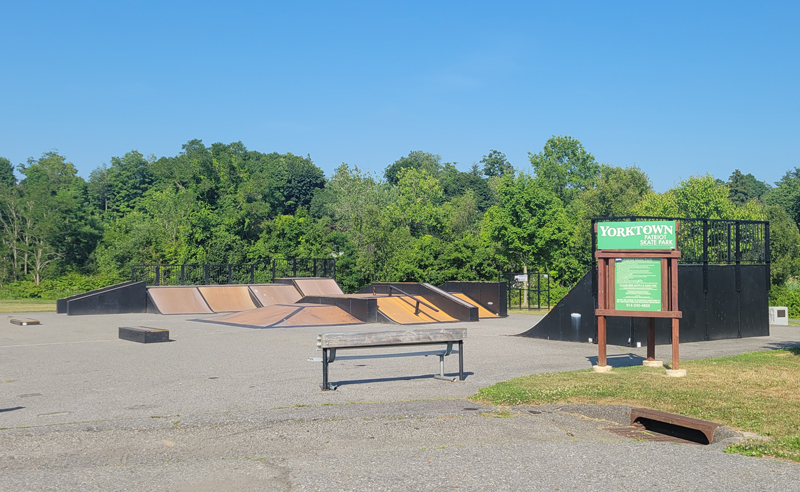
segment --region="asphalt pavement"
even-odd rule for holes
[[[338,361],[330,365],[330,379],[340,385],[336,391],[320,392],[321,364],[306,359],[320,356],[315,347],[317,332],[396,329],[386,325],[358,325],[329,328],[250,329],[196,322],[197,316],[125,315],[71,316],[37,312],[42,325],[23,327],[0,321],[0,490],[571,490],[575,489],[800,490],[800,465],[772,459],[758,459],[722,453],[726,442],[709,446],[635,441],[604,430],[627,424],[626,408],[578,406],[518,407],[505,412],[466,400],[481,388],[506,379],[529,374],[590,368],[596,361],[597,345],[515,337],[541,318],[524,315],[452,325],[469,329],[464,349],[466,381],[451,383],[431,378],[438,370],[438,357],[424,357]],[[734,354],[800,344],[800,328],[773,326],[769,337],[681,344],[681,360]],[[139,325],[169,329],[171,342],[145,345],[118,339],[118,327]],[[646,349],[609,346],[610,365],[640,364]],[[671,346],[657,346],[657,356],[669,361]],[[446,358],[446,373],[455,374],[457,357]]]

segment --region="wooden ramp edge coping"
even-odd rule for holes
[[[375,347],[392,345],[458,342],[464,340],[467,335],[467,328],[454,328],[450,329],[435,329],[358,332],[320,333],[317,338],[317,346],[321,348],[364,347]]]
[[[631,425],[638,422],[648,428],[648,421],[658,424],[666,424],[680,428],[689,429],[702,433],[707,440],[707,444],[713,443],[716,429],[720,427],[720,424],[715,423],[660,411],[642,408],[631,408]],[[670,433],[659,429],[658,432],[665,433]]]
[[[13,324],[22,326],[35,325],[40,325],[40,321],[36,319],[28,318],[10,318],[10,323]]]

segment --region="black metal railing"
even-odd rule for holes
[[[502,275],[501,280],[506,282],[507,286],[507,308],[512,309],[550,309],[550,275],[544,272],[529,272],[527,273],[506,273]]]
[[[734,265],[736,269],[736,288],[739,293],[741,280],[740,265],[765,265],[766,284],[768,290],[770,285],[770,231],[769,222],[744,220],[636,216],[623,216],[625,217],[595,218],[591,221],[593,272],[592,284],[595,295],[597,291],[597,264],[594,258],[597,242],[595,227],[597,222],[606,221],[671,220],[680,222],[680,228],[676,233],[677,249],[681,251],[681,258],[677,261],[682,264],[703,265],[703,291],[708,293],[708,265]]]
[[[336,258],[298,258],[296,259],[271,259],[258,262],[243,264],[145,264],[131,265],[131,281],[145,281],[147,286],[204,285],[245,284],[272,283],[276,278],[289,277],[321,277],[336,278]]]
[[[689,264],[770,264],[769,223],[764,221],[662,217],[636,216],[625,216],[623,217],[599,218],[592,219],[592,258],[596,249],[596,240],[595,223],[602,221],[672,220],[680,222],[680,229],[676,233],[677,248],[682,252],[678,263]]]

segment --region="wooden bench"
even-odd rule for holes
[[[440,361],[439,373],[433,378],[454,381],[456,379],[444,375],[444,357],[457,352],[459,356],[459,380],[464,380],[463,365],[463,341],[466,337],[468,331],[464,328],[451,328],[447,329],[429,329],[365,332],[322,333],[317,336],[317,347],[323,351],[323,358],[309,358],[310,361],[322,362],[323,378],[321,386],[322,390],[335,390],[336,386],[328,382],[328,365],[337,360],[402,357],[413,356],[438,356]],[[337,356],[337,351],[355,349],[371,349],[389,347],[411,346],[412,345],[445,345],[441,350],[402,353],[374,354],[368,355]],[[452,350],[455,343],[458,347],[457,351]]]

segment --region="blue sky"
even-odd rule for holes
[[[376,173],[414,149],[432,152],[466,170],[492,149],[503,151],[517,168],[529,170],[528,152],[539,152],[551,135],[572,135],[601,162],[619,166],[639,165],[662,192],[682,178],[708,172],[724,180],[737,168],[771,184],[800,163],[800,2],[420,2],[147,2],[3,2],[0,19],[0,154],[17,164],[55,148],[75,164],[83,177],[102,164],[135,148],[146,155],[178,155],[182,144],[197,137],[207,143],[241,141],[251,150],[308,154],[329,176],[342,161]]]

